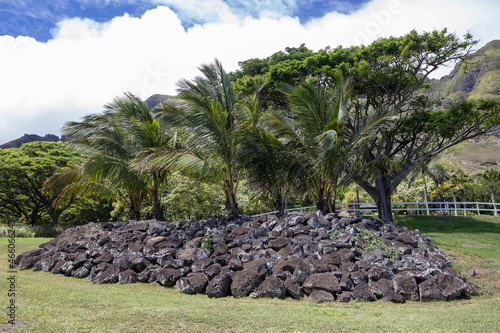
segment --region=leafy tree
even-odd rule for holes
[[[137,163],[144,169],[153,170],[163,170],[169,167],[197,179],[219,184],[225,194],[225,208],[229,219],[240,215],[236,197],[236,189],[240,175],[236,157],[237,135],[236,108],[236,98],[233,92],[230,76],[226,73],[219,61],[215,60],[214,64],[204,65],[199,69],[204,77],[196,77],[193,81],[181,80],[179,84],[179,101],[176,106],[165,104],[158,114],[161,119],[179,131],[179,136],[183,145],[182,149],[159,148],[147,150],[143,155],[143,159]]]
[[[494,216],[498,216],[498,213],[496,205],[496,198],[494,189],[493,184],[494,181],[499,181],[500,179],[500,171],[495,169],[487,169],[481,174],[482,178],[488,182],[490,190],[491,198],[494,208]]]
[[[467,34],[462,40],[445,30],[422,33],[413,31],[402,37],[381,38],[368,46],[358,46],[347,48],[324,49],[310,55],[287,62],[270,62],[261,70],[274,81],[293,82],[305,78],[329,86],[335,81],[335,70],[340,70],[346,75],[352,77],[354,82],[354,94],[357,98],[354,109],[357,120],[352,122],[355,129],[362,125],[367,117],[375,113],[392,112],[396,117],[392,125],[380,129],[377,135],[365,145],[362,155],[362,162],[357,170],[356,179],[359,185],[372,196],[377,205],[380,217],[386,221],[392,221],[391,195],[399,183],[418,165],[455,144],[476,136],[488,133],[499,121],[499,102],[464,102],[456,104],[446,111],[432,111],[432,101],[422,95],[421,89],[427,86],[429,75],[442,66],[455,61],[464,60],[475,43],[471,35]]]
[[[5,218],[15,217],[26,221],[32,225],[39,223],[47,214],[53,226],[58,224],[60,215],[74,202],[75,197],[69,197],[65,204],[57,208],[52,205],[63,188],[55,187],[50,191],[43,187],[44,182],[60,168],[80,163],[82,159],[81,155],[72,151],[64,144],[60,142],[31,142],[23,145],[19,148],[12,148],[0,150],[0,215]]]
[[[181,219],[191,219],[193,218],[200,219],[223,214],[224,208],[222,204],[224,199],[222,193],[217,186],[205,183],[176,174],[170,182],[170,185],[164,197],[165,204],[167,208],[167,213],[172,220]]]

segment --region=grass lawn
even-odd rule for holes
[[[86,281],[43,272],[21,271],[16,274],[16,287],[17,321],[20,325],[14,332],[496,332],[500,331],[500,218],[488,217],[428,217],[410,216],[397,218],[398,222],[412,229],[418,229],[424,234],[432,237],[434,243],[449,255],[457,268],[465,272],[474,267],[478,275],[470,280],[492,293],[467,300],[441,302],[394,304],[380,301],[372,303],[325,303],[317,305],[306,301],[239,298],[210,299],[202,295],[185,295],[164,287],[144,284],[122,285],[93,285]],[[0,242],[0,254],[3,259],[0,268],[0,282],[2,309],[8,305],[7,292],[7,241],[4,237]],[[49,239],[22,239],[18,238],[16,250],[20,253],[33,248]],[[5,324],[8,319],[4,311],[0,316],[0,323]],[[10,326],[0,325],[1,330]]]

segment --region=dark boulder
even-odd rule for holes
[[[361,282],[355,286],[352,292],[352,298],[359,301],[375,301],[376,299],[372,292],[371,291],[369,285],[365,282]]]
[[[334,302],[335,298],[333,294],[324,290],[316,290],[308,297],[308,301],[317,304],[327,302]]]
[[[330,293],[340,293],[341,289],[338,279],[331,273],[318,273],[310,275],[303,284],[303,288],[306,293],[311,294],[316,290],[322,290],[326,291]]]
[[[232,279],[229,271],[223,271],[213,278],[208,284],[206,288],[206,295],[211,298],[218,298],[228,296],[231,290]]]
[[[259,286],[263,279],[263,275],[254,270],[247,269],[245,270],[239,271],[234,274],[233,279],[231,285],[231,292],[233,296],[238,297],[243,296],[247,296],[255,289]]]
[[[261,297],[266,297],[284,299],[286,295],[286,291],[283,280],[277,277],[269,276],[261,283],[257,289],[257,294]]]

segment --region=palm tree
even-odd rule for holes
[[[462,171],[459,172],[451,176],[449,182],[452,189],[453,193],[455,208],[455,215],[457,215],[457,213],[456,206],[457,208],[455,190],[460,190],[462,194],[462,198],[464,210],[464,215],[467,216],[466,203],[465,205],[466,200],[465,193],[465,186],[469,181],[469,176]]]
[[[60,183],[65,184],[66,188],[58,202],[63,203],[69,196],[78,195],[98,195],[105,198],[113,198],[124,202],[129,210],[128,215],[130,219],[137,220],[142,217],[142,208],[148,199],[153,199],[153,217],[159,220],[164,220],[159,199],[159,189],[166,173],[154,172],[141,172],[131,169],[131,163],[140,151],[148,148],[161,147],[167,139],[160,127],[159,121],[153,118],[145,103],[133,95],[127,93],[124,98],[117,98],[112,103],[105,106],[106,110],[101,114],[92,114],[87,116],[80,122],[67,122],[63,132],[70,137],[70,143],[78,150],[82,151],[87,157],[79,168],[69,168],[61,170],[46,184],[50,187]]]
[[[429,201],[427,183],[426,179],[426,175],[429,171],[428,165],[428,161],[425,161],[414,169],[410,173],[408,177],[408,187],[410,187],[415,176],[415,175],[420,174],[422,178],[426,208],[427,215],[430,215],[430,212]]]
[[[268,193],[275,200],[275,207],[278,211],[278,215],[284,215],[286,207],[287,198],[293,186],[300,177],[301,172],[300,165],[292,152],[288,150],[285,143],[269,132],[265,131],[263,124],[264,112],[260,109],[259,104],[258,95],[264,84],[260,84],[259,87],[249,99],[239,107],[239,113],[240,119],[239,130],[238,157],[249,178],[249,184],[250,184]]]
[[[158,117],[171,127],[177,129],[183,145],[182,149],[158,148],[146,150],[136,165],[139,169],[162,170],[170,168],[181,172],[194,178],[219,184],[224,192],[225,196],[225,207],[229,218],[237,218],[240,214],[236,198],[236,190],[240,174],[236,164],[237,129],[236,116],[236,102],[232,88],[230,77],[223,68],[220,62],[216,59],[214,63],[200,67],[203,77],[197,77],[192,81],[183,79],[179,83],[179,96],[180,101],[177,106],[165,105],[158,112]]]
[[[431,196],[433,197],[437,197],[440,202],[442,202],[446,201],[446,195],[449,191],[451,187],[449,184],[445,183],[438,186],[431,192]],[[443,209],[442,203],[440,203],[440,209]],[[448,214],[449,216],[449,212],[448,210]]]
[[[291,105],[291,118],[282,113],[271,113],[265,116],[268,130],[284,139],[294,151],[307,176],[301,180],[310,188],[316,202],[316,209],[323,213],[332,212],[331,200],[335,198],[339,186],[344,175],[349,175],[348,164],[362,141],[363,135],[369,127],[357,133],[348,132],[345,125],[349,120],[349,114],[345,104],[351,96],[352,82],[337,75],[337,83],[330,88],[306,82],[295,88],[288,86],[283,87],[282,91],[287,94]],[[350,184],[350,179],[345,181],[345,185]],[[371,122],[372,127],[377,122]]]
[[[496,181],[500,180],[500,172],[499,170],[491,169],[486,169],[481,175],[485,180],[489,182],[490,192],[494,209],[494,216],[498,216],[498,213],[496,205],[496,198],[494,189],[493,184],[494,181]]]
[[[424,195],[427,215],[430,215],[429,200],[428,191],[427,180],[426,176],[430,176],[435,183],[438,188],[440,186],[448,180],[448,178],[444,164],[438,162],[431,165],[428,164],[432,159],[423,162],[411,171],[408,177],[408,187],[410,187],[412,183],[414,177],[419,174],[421,175],[424,189]]]

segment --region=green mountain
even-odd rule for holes
[[[161,105],[166,102],[167,103],[174,104],[175,106],[176,97],[174,96],[158,94],[156,94],[151,96],[145,101],[147,105],[150,110]]]
[[[431,80],[431,87],[429,95],[439,100],[437,107],[448,107],[453,101],[465,99],[479,99],[500,98],[500,40],[495,40],[490,42],[467,58],[466,63],[459,62],[450,74],[438,80],[437,79]]]
[[[500,99],[500,40],[494,40],[470,55],[466,61],[466,67],[463,62],[458,63],[450,74],[438,80],[431,80],[431,87],[428,93],[432,97],[438,99],[437,108],[445,108],[455,101],[465,99]],[[458,168],[470,174],[480,173],[487,168],[494,166],[500,166],[500,128],[493,136],[480,138],[464,142],[449,149],[440,156],[439,160],[452,168]]]

